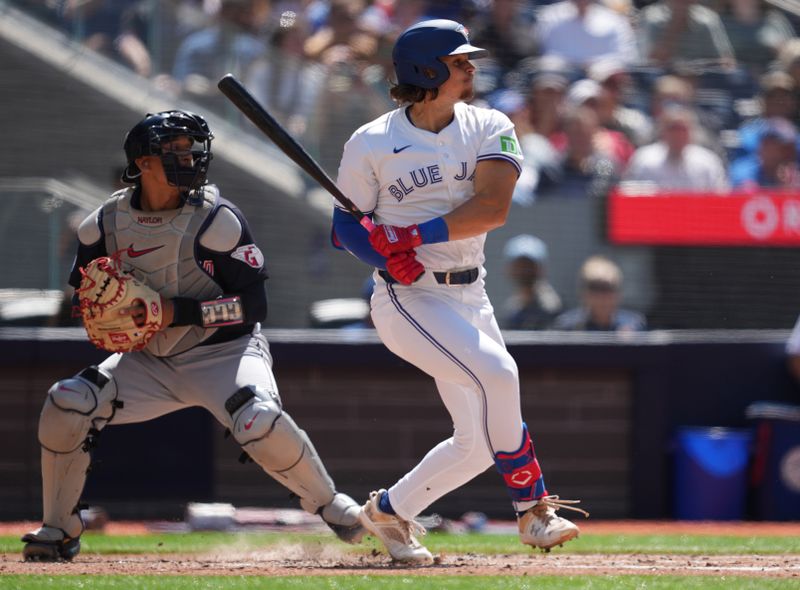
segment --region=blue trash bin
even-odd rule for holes
[[[744,518],[746,508],[748,463],[752,434],[750,430],[713,427],[681,427],[677,432],[674,479],[674,517],[680,520],[740,520]]]
[[[753,480],[755,496],[755,516],[760,519],[777,521],[800,520],[800,406],[768,402],[756,402],[747,407],[746,416],[756,421],[755,454],[753,468]]]

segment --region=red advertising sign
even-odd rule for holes
[[[672,193],[627,195],[615,190],[608,198],[608,230],[610,242],[618,244],[662,245],[752,246],[800,246],[800,193],[792,192],[763,191],[722,195],[714,193]]]

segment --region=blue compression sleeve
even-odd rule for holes
[[[333,221],[333,230],[334,236],[349,252],[368,265],[386,270],[386,258],[374,250],[369,242],[369,234],[352,215],[334,206]]]
[[[449,240],[449,229],[446,223],[442,217],[437,217],[426,222],[419,224],[418,227],[419,232],[425,244],[430,244],[434,243],[445,242]]]

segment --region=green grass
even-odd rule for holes
[[[0,590],[79,589],[104,590],[144,590],[165,588],[171,590],[261,590],[464,590],[673,590],[757,590],[800,589],[800,579],[753,578],[733,576],[664,576],[642,575],[605,576],[454,576],[399,572],[398,576],[350,575],[344,576],[328,575],[288,577],[236,576],[210,576],[4,575],[0,568]],[[344,546],[330,534],[251,533],[243,534],[205,533],[116,536],[88,533],[82,538],[83,554],[188,553],[212,553],[219,548],[249,550],[292,544]],[[585,534],[557,552],[624,554],[628,553],[725,554],[800,554],[800,539],[792,537],[751,537],[680,535],[597,535]],[[435,553],[468,553],[483,554],[530,553],[529,549],[520,544],[516,535],[459,535],[432,533],[425,538],[426,545]],[[0,536],[0,553],[18,553],[23,547],[17,536]],[[355,553],[383,549],[371,538],[363,545],[351,548]]]
[[[555,551],[574,553],[663,553],[716,555],[727,554],[800,554],[800,537],[755,537],[676,535],[608,535],[586,534]],[[237,547],[244,551],[282,544],[336,544],[341,547],[346,547],[335,539],[332,534],[307,534],[261,533],[234,534],[205,532],[206,533],[115,536],[87,533],[82,537],[82,552],[110,554],[133,553],[208,553],[221,546]],[[525,554],[532,550],[519,543],[517,535],[482,535],[478,534],[458,535],[439,533],[431,533],[424,538],[426,546],[435,553]],[[15,553],[21,551],[22,545],[17,536],[0,536],[0,553]],[[351,549],[355,552],[368,552],[380,546],[373,539],[362,545]]]
[[[145,590],[161,588],[172,590],[258,590],[262,589],[277,590],[518,590],[670,590],[678,588],[682,590],[783,590],[800,588],[800,581],[754,578],[662,576],[616,576],[598,577],[554,576],[521,577],[499,576],[433,576],[429,577],[399,576],[272,577],[268,578],[233,576],[223,577],[135,576],[25,576],[0,576],[0,587],[4,590],[35,590],[51,588],[62,590],[79,589],[104,590]]]

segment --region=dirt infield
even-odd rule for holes
[[[185,575],[198,576],[215,575],[304,576],[337,575],[405,575],[420,573],[427,575],[621,575],[627,574],[672,575],[698,575],[800,578],[800,556],[713,556],[560,554],[500,555],[495,556],[469,555],[439,555],[435,565],[423,568],[397,566],[382,554],[359,556],[328,549],[317,553],[305,546],[286,546],[277,550],[188,557],[184,555],[102,555],[82,554],[72,563],[39,564],[23,562],[19,554],[0,556],[0,574],[81,575],[105,574],[124,575]]]
[[[423,571],[419,568],[398,566],[383,554],[355,555],[336,545],[293,544],[267,550],[243,551],[234,547],[210,555],[162,554],[112,555],[80,554],[73,563],[40,564],[22,562],[20,554],[0,554],[0,574],[86,575],[90,574],[143,575],[280,575],[287,576],[332,575],[407,575]],[[620,555],[560,553],[556,550],[548,554],[538,553],[506,555],[445,554],[438,556],[436,564],[423,570],[425,575],[621,575],[628,574],[800,578],[800,555]],[[800,524],[762,523],[686,523],[632,522],[588,522],[583,528],[585,534],[695,534],[753,536],[800,536]],[[137,523],[109,523],[108,534],[146,534],[147,527]],[[29,529],[26,523],[0,524],[0,534],[14,534]]]

